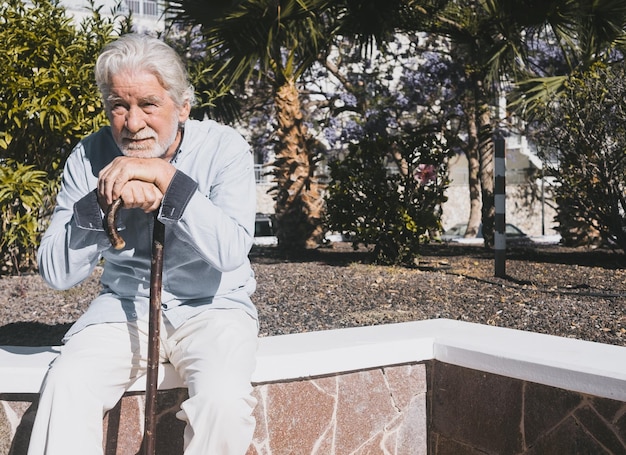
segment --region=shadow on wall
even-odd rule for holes
[[[13,322],[0,327],[0,346],[56,346],[61,344],[61,340],[72,324],[68,323],[53,325],[49,325],[37,322]]]

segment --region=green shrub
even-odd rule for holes
[[[4,165],[0,166],[0,216],[2,235],[0,239],[0,246],[2,269],[3,273],[16,273],[33,269],[36,265],[36,250],[44,227],[40,225],[40,216],[44,206],[44,202],[48,188],[47,174],[43,171],[36,170],[34,166],[9,161]]]
[[[97,9],[80,24],[74,24],[62,8],[53,0],[35,0],[28,2],[9,0],[0,4],[0,112],[4,112],[0,119],[0,158],[11,158],[26,164],[33,164],[49,173],[58,173],[65,157],[81,137],[103,125],[107,120],[102,111],[100,97],[95,86],[93,69],[97,55],[102,46],[112,39],[115,28],[115,18],[103,18]]]
[[[114,16],[104,17],[92,6],[92,14],[79,24],[73,23],[56,0],[8,0],[0,3],[0,123],[0,165],[2,169],[2,182],[0,204],[2,227],[0,234],[0,273],[14,273],[34,267],[34,253],[37,247],[42,226],[56,196],[57,182],[67,155],[82,137],[107,123],[95,82],[93,72],[96,57],[101,48],[115,36],[128,28],[128,21]]]
[[[381,138],[363,140],[357,144],[352,144],[345,159],[330,162],[332,182],[329,186],[327,198],[327,224],[330,230],[349,234],[355,248],[360,244],[373,245],[375,261],[382,264],[399,264],[412,265],[419,254],[419,244],[429,241],[431,233],[440,230],[441,205],[445,200],[444,192],[447,182],[446,151],[434,134],[411,136],[391,141]],[[400,161],[390,161],[389,156],[402,156]]]
[[[543,158],[548,162],[547,171],[557,182],[554,188],[558,209],[557,221],[559,230],[566,244],[575,246],[594,242],[594,236],[626,252],[626,109],[624,102],[626,95],[626,66],[623,62],[609,66],[597,64],[585,73],[572,75],[565,84],[565,90],[545,109],[542,127],[536,137]]]

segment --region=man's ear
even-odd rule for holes
[[[179,112],[179,123],[184,123],[189,118],[191,107],[189,101],[186,101],[180,109]]]

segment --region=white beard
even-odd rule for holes
[[[143,128],[141,131],[134,135],[126,132],[122,134],[122,139],[140,140],[149,138],[152,140],[145,144],[142,144],[133,142],[119,143],[117,145],[125,156],[139,158],[160,158],[166,155],[169,149],[176,139],[179,130],[178,125],[178,119],[176,115],[172,123],[171,134],[164,138],[159,138],[156,132],[152,129],[148,127]]]

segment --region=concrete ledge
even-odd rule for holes
[[[434,358],[442,362],[508,377],[587,394],[594,396],[622,401],[626,401],[626,347],[584,341],[580,340],[475,324],[465,324],[454,321],[442,321],[440,334],[434,345]]]
[[[620,401],[626,401],[626,347],[616,346],[445,319],[438,319],[395,324],[305,333],[261,338],[257,367],[252,380],[256,384],[313,377],[385,366],[433,360],[513,378]],[[16,347],[0,346],[0,393],[37,393],[48,366],[59,351],[54,347]],[[160,368],[160,389],[184,387],[171,366]],[[132,386],[131,391],[143,390],[145,380],[141,378]]]

